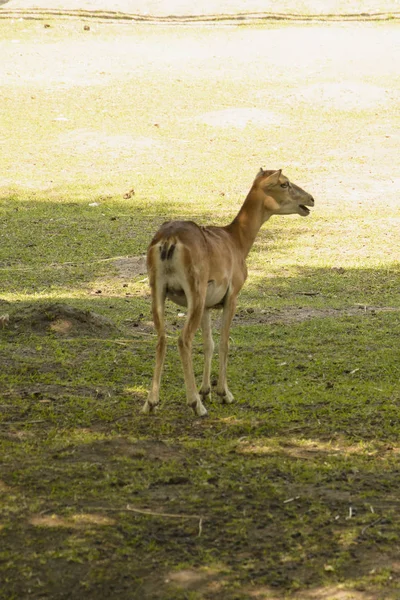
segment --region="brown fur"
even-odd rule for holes
[[[247,277],[246,258],[263,223],[275,214],[299,214],[306,217],[309,211],[306,207],[315,205],[312,196],[288,180],[280,171],[261,171],[255,179],[247,197],[235,219],[225,227],[209,226],[204,228],[191,221],[173,221],[164,223],[155,235],[148,248],[147,261],[152,297],[153,321],[158,334],[155,371],[149,396],[143,408],[143,412],[150,413],[159,402],[159,390],[166,346],[164,315],[164,304],[167,297],[181,306],[187,306],[187,317],[178,344],[183,366],[188,403],[197,415],[201,416],[207,413],[200,396],[204,398],[210,393],[211,358],[214,345],[211,334],[210,308],[223,308],[220,342],[220,362],[217,392],[224,402],[231,403],[233,397],[227,386],[226,374],[229,334],[230,325],[235,311],[237,296]],[[200,324],[203,332],[205,362],[202,385],[199,394],[196,388],[192,362],[192,340]]]

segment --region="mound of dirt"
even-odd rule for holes
[[[106,336],[116,331],[116,327],[111,321],[104,317],[88,310],[83,310],[59,303],[52,304],[29,306],[22,308],[10,315],[9,322],[9,327],[21,333],[27,332],[32,332],[45,334],[50,333],[61,335],[73,336],[87,336],[95,334],[97,336]]]

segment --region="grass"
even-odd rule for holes
[[[0,332],[1,389],[0,544],[1,598],[100,598],[203,599],[396,599],[399,581],[398,452],[399,363],[399,280],[397,143],[399,46],[396,25],[383,24],[169,28],[95,23],[87,33],[79,21],[53,21],[48,29],[40,22],[0,22],[3,93],[0,142],[4,149],[0,187],[0,315],[10,315]],[[170,218],[193,218],[202,223],[226,223],[234,217],[259,166],[280,168],[317,199],[310,218],[278,218],[263,228],[249,257],[249,275],[231,332],[229,378],[236,404],[224,407],[213,397],[207,420],[194,419],[184,403],[183,379],[176,344],[182,319],[178,307],[168,305],[169,342],[160,409],[153,419],[139,414],[152,376],[155,342],[151,321],[148,283],[139,260],[158,225]],[[195,371],[200,380],[203,348],[197,336],[194,353]],[[54,313],[54,303],[71,311]]]

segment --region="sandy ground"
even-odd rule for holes
[[[330,14],[345,14],[386,13],[399,11],[399,0],[365,0],[361,2],[357,0],[327,0],[323,2],[319,0],[270,0],[266,2],[262,0],[199,0],[195,3],[188,0],[49,0],[0,0],[0,10],[15,11],[38,9],[104,11],[114,11],[130,14],[160,16],[175,15],[179,16],[248,13],[269,13],[289,15]]]

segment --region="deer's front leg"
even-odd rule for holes
[[[234,398],[227,385],[227,368],[229,344],[229,333],[231,324],[236,308],[236,296],[231,293],[226,297],[222,315],[219,351],[219,374],[217,386],[217,393],[221,398],[223,403],[233,403]]]
[[[210,310],[205,308],[204,311],[201,324],[203,338],[204,358],[204,365],[202,385],[199,392],[202,397],[203,402],[210,396],[211,390],[211,365],[214,348],[214,342],[212,338],[211,321],[211,317]]]

